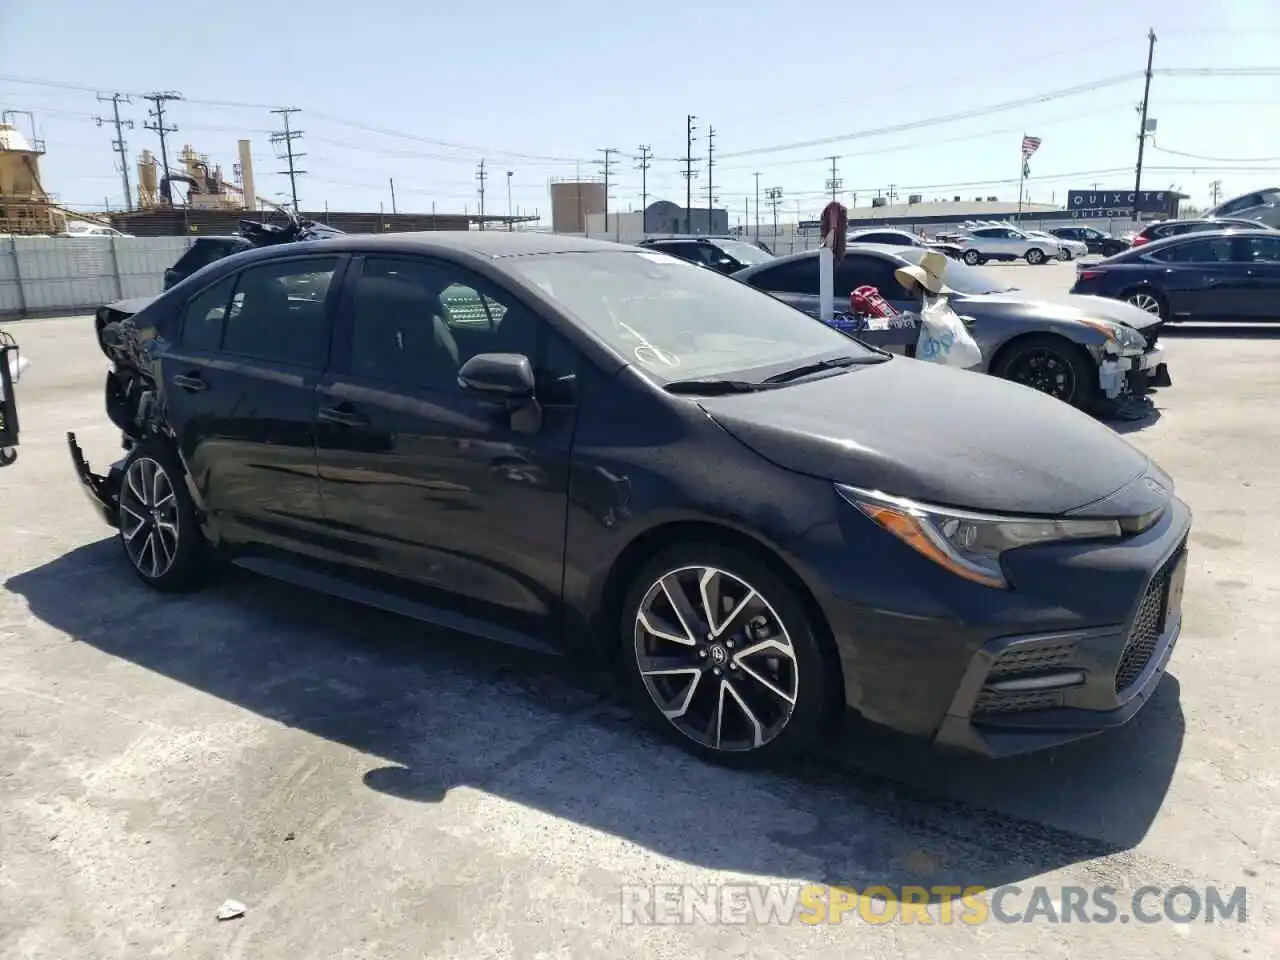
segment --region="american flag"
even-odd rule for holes
[[[1029,159],[1036,151],[1041,146],[1041,138],[1024,135],[1022,142],[1022,155],[1025,160]]]

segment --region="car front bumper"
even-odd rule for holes
[[[1141,395],[1155,388],[1172,386],[1162,345],[1157,344],[1147,348],[1144,352],[1123,356],[1105,355],[1099,363],[1099,387],[1106,398],[1115,399],[1127,394]]]
[[[888,535],[873,537],[850,526],[869,522],[859,516],[837,517],[834,528],[812,530],[803,550],[825,570],[813,592],[827,619],[840,661],[846,703],[873,722],[959,750],[1001,757],[1052,747],[1119,727],[1134,717],[1159,685],[1179,636],[1191,514],[1185,503],[1173,496],[1153,528],[1118,541],[1048,545],[1016,551],[1005,560],[1012,589],[995,590],[961,580]]]

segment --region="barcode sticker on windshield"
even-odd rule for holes
[[[650,261],[663,264],[683,264],[687,262],[667,254],[644,251],[638,251],[637,255]]]

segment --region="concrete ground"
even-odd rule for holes
[[[1280,954],[1275,927],[1280,860],[1280,728],[1273,684],[1280,673],[1280,566],[1274,546],[1280,523],[1280,331],[1177,331],[1167,339],[1174,388],[1161,392],[1155,422],[1124,428],[1174,476],[1196,514],[1182,639],[1157,696],[1126,729],[1060,750],[1001,763],[944,756],[848,720],[820,759],[793,774],[749,775],[702,765],[643,731],[596,680],[554,661],[449,634],[244,574],[191,597],[157,597],[138,584],[76,487],[62,437],[78,432],[93,463],[117,456],[119,439],[101,415],[103,360],[86,317],[10,324],[33,364],[21,388],[21,460],[0,474],[0,952],[6,957],[356,958],[779,957],[1040,957],[1126,956],[1261,958]],[[1248,887],[1248,922],[949,924],[749,924],[623,925],[620,910],[623,885],[729,883],[770,879],[790,883],[1020,885],[1005,910],[1025,910],[1032,885]],[[1003,267],[1028,288],[1069,284],[1071,266]],[[219,923],[214,914],[228,897],[244,903],[244,917]]]

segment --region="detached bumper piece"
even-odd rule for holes
[[[1128,626],[999,639],[989,642],[975,655],[935,739],[939,745],[1000,757],[1056,746],[1122,726],[1137,714],[1158,686],[1181,631],[1181,606],[1188,555],[1184,542],[1151,577]]]
[[[112,527],[117,527],[119,522],[119,494],[123,475],[121,462],[113,464],[106,477],[92,472],[73,433],[69,431],[67,438],[70,455],[82,489],[92,505],[105,523]]]
[[[1099,365],[1099,386],[1106,397],[1113,400],[1125,395],[1142,397],[1153,389],[1172,385],[1162,345],[1150,346],[1142,355],[1122,356],[1106,356]]]
[[[19,425],[12,371],[17,368],[19,348],[12,336],[6,332],[0,330],[0,467],[9,466],[17,460],[17,449],[19,442]]]

